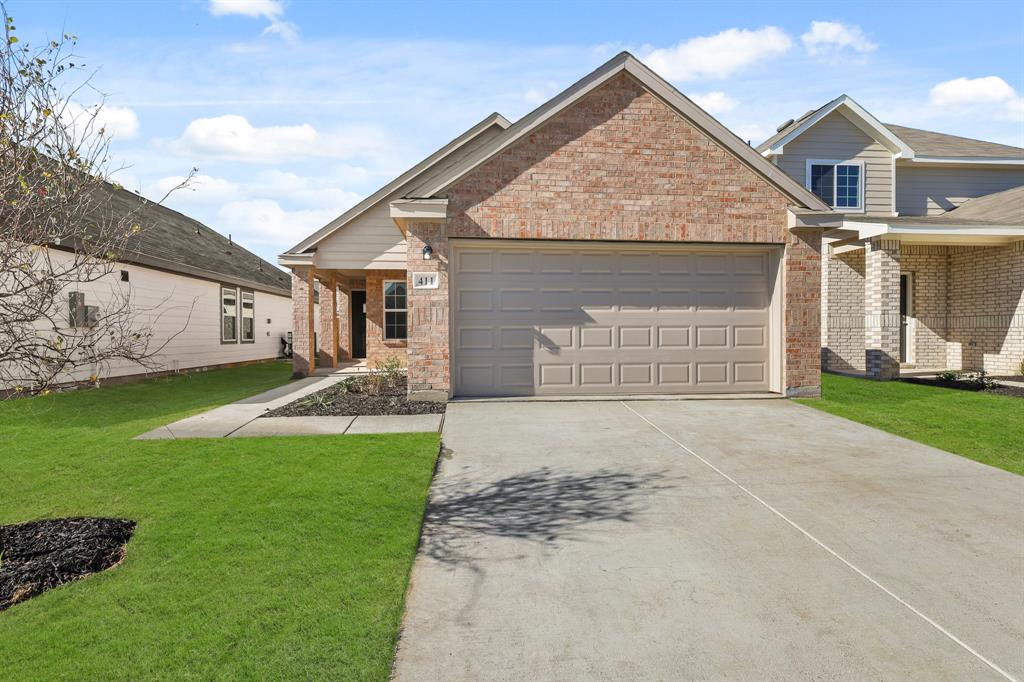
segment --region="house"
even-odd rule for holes
[[[787,395],[817,395],[820,390],[820,225],[796,226],[801,212],[831,213],[830,207],[629,54],[623,52],[514,124],[494,113],[279,257],[279,264],[291,269],[295,341],[294,370],[299,375],[352,358],[401,357],[407,364],[411,397],[772,392]],[[309,290],[320,282],[320,344],[314,342],[316,307]]]
[[[878,379],[896,378],[902,369],[983,369],[996,374],[1016,374],[1024,357],[1024,149],[883,123],[845,94],[795,120],[786,121],[774,135],[756,148],[768,159],[835,209],[837,215],[803,215],[795,224],[824,226],[822,261],[822,363],[826,370],[859,372]]]
[[[117,359],[101,366],[85,366],[61,378],[60,383],[75,383],[95,377],[103,380],[150,376],[156,374],[271,360],[281,355],[283,339],[291,329],[291,290],[288,274],[198,221],[107,183],[102,208],[104,215],[131,217],[142,228],[129,253],[123,254],[107,274],[95,281],[79,284],[60,295],[68,302],[52,317],[66,326],[54,330],[71,337],[78,327],[90,327],[90,316],[130,301],[135,326],[153,331],[150,348],[160,350],[152,359],[155,368]],[[48,260],[57,270],[74,258],[71,245],[48,244]],[[0,390],[15,388],[1,385]]]

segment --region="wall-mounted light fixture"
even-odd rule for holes
[[[423,259],[426,260],[432,260],[433,251],[432,247],[428,244],[423,247],[422,251]]]

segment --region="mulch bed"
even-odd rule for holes
[[[1024,388],[1013,386],[999,385],[995,387],[984,389],[976,383],[960,381],[954,381],[942,380],[937,378],[903,377],[901,380],[908,383],[918,384],[976,392],[984,390],[985,393],[1013,397],[1024,398]],[[997,379],[1004,377],[992,377]]]
[[[397,379],[393,385],[374,395],[367,393],[367,377],[360,376],[309,395],[284,406],[268,412],[261,416],[270,417],[314,416],[359,416],[437,414],[445,412],[446,402],[410,401],[407,397],[407,382],[404,376]]]
[[[0,525],[0,611],[62,584],[109,568],[119,563],[124,557],[126,544],[133,534],[136,522],[124,519],[79,517],[36,521],[11,525]]]

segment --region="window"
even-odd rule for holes
[[[862,211],[863,167],[862,163],[842,163],[818,161],[808,161],[807,175],[808,179],[808,189],[834,209],[854,211]]]
[[[129,271],[125,270],[121,270],[120,273],[120,280],[123,282],[128,282],[129,280]]]
[[[222,342],[227,343],[233,343],[237,341],[238,337],[237,328],[238,322],[237,299],[237,290],[233,288],[222,287],[222,311],[221,316],[222,338]]]
[[[407,285],[405,281],[384,281],[384,340],[405,340],[407,336]]]
[[[248,291],[241,291],[241,339],[242,343],[255,341],[255,329],[254,292]]]

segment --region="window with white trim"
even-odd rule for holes
[[[384,340],[405,340],[407,336],[407,284],[405,280],[385,280],[383,284],[384,306]]]
[[[238,321],[237,288],[222,287],[221,292],[222,301],[221,324],[222,334],[221,341],[225,343],[230,343],[237,342],[238,338]]]
[[[864,172],[863,165],[858,162],[850,162],[842,163],[809,161],[807,171],[809,190],[836,210],[857,211],[862,210]]]
[[[241,291],[241,342],[246,343],[251,343],[255,341],[255,327],[254,292],[250,291]]]

